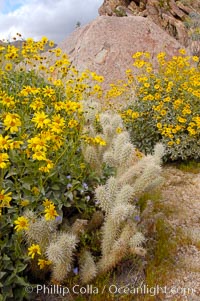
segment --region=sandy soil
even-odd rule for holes
[[[174,210],[168,218],[168,220],[176,232],[178,228],[183,234],[184,239],[187,239],[188,243],[179,247],[176,256],[176,263],[174,267],[174,270],[169,273],[169,280],[166,284],[169,288],[173,287],[178,290],[177,294],[174,289],[173,293],[168,293],[163,301],[195,301],[200,300],[200,174],[195,174],[181,171],[172,167],[164,169],[166,180],[165,184],[162,190],[163,196],[163,200]]]

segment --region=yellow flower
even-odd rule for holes
[[[50,40],[52,41],[49,41],[49,45],[50,47],[54,47],[54,41]]]
[[[5,66],[5,70],[7,71],[11,71],[12,69],[12,64],[11,63],[7,63]]]
[[[31,108],[33,108],[33,110],[38,110],[43,108],[44,107],[44,103],[41,98],[38,98],[34,99],[34,100],[30,105]]]
[[[21,217],[17,217],[19,218],[15,221],[14,220],[14,224],[16,224],[15,228],[14,228],[17,232],[23,230],[28,230],[29,224],[28,219],[26,217],[22,216]]]
[[[59,136],[61,135],[56,135],[52,133],[51,138],[52,143],[53,141],[53,150],[58,150],[63,144],[63,139],[64,141],[63,137]]]
[[[178,115],[177,119],[180,123],[184,123],[188,120],[184,118],[183,118],[179,116]]]
[[[68,127],[71,128],[77,127],[78,123],[77,121],[72,119],[72,121],[71,119],[68,123]]]
[[[40,160],[38,161],[46,160],[46,153],[44,151],[38,150],[36,151],[35,152],[32,157],[34,160]]]
[[[48,42],[48,38],[45,36],[43,36],[41,40],[42,43],[45,44]]]
[[[32,244],[28,249],[28,256],[32,256],[31,257],[33,260],[36,254],[41,255],[41,253],[40,246],[37,244]]]
[[[148,73],[152,72],[152,67],[147,67],[146,70],[147,74]]]
[[[49,207],[52,203],[53,204],[50,200],[46,198],[43,202],[43,206],[45,207]]]
[[[160,88],[159,84],[155,84],[154,87],[156,90]]]
[[[199,62],[199,60],[198,56],[193,56],[192,59],[193,61],[198,62]]]
[[[186,53],[185,49],[180,49],[179,52],[180,54],[185,55]]]
[[[162,128],[162,124],[161,123],[157,123],[157,125],[156,125],[158,129],[161,129]]]
[[[7,113],[4,120],[3,121],[4,124],[6,128],[4,129],[9,130],[10,130],[11,133],[18,132],[18,128],[19,126],[20,128],[21,124],[20,118],[18,114],[15,114]]]
[[[52,161],[47,159],[47,161],[46,159],[47,165],[45,166],[40,167],[39,170],[43,172],[48,173],[54,166],[53,162]]]
[[[2,98],[2,100],[0,102],[1,103],[7,107],[9,108],[10,107],[14,107],[15,103],[14,98],[13,96],[4,95]]]
[[[119,126],[116,130],[116,134],[117,132],[118,134],[122,132],[122,128],[120,127]]]
[[[196,134],[196,131],[191,127],[187,127],[187,129],[190,135],[192,136]]]
[[[170,141],[167,143],[169,147],[170,146],[171,146],[175,143],[172,141]]]
[[[150,86],[150,83],[146,82],[145,84],[144,82],[144,87],[147,88],[151,87]]]
[[[8,150],[12,141],[13,140],[9,139],[9,136],[7,136],[3,137],[0,133],[0,150],[4,150],[2,149]]]
[[[162,115],[160,116],[165,116],[167,112],[166,110],[161,110],[160,114]]]
[[[55,90],[50,87],[46,86],[47,87],[43,88],[43,95],[46,97],[53,97],[51,96],[55,95]]]
[[[161,94],[159,93],[155,93],[154,97],[155,97],[156,100],[159,100],[161,98]]]
[[[59,101],[55,103],[54,102],[54,107],[56,111],[62,111],[60,110],[64,109],[64,102],[60,101]]]
[[[139,113],[137,112],[132,112],[131,116],[133,120],[134,119],[135,119],[139,117]]]
[[[166,54],[165,52],[161,52],[157,55],[157,59],[160,61],[161,61],[165,58]]]
[[[144,56],[147,58],[150,58],[150,53],[148,52],[144,52]]]
[[[170,96],[166,97],[162,100],[165,102],[170,102],[170,97],[168,97]]]
[[[102,76],[95,75],[97,76],[94,78],[94,79],[99,82],[103,82],[104,81],[104,77]]]
[[[31,44],[35,43],[34,42],[33,38],[27,38],[26,41],[26,43],[31,45]]]
[[[35,124],[36,123],[37,128],[43,128],[44,126],[49,124],[50,123],[50,119],[46,117],[48,116],[42,111],[43,112],[38,112],[34,114],[34,118],[32,118],[32,120]]]
[[[34,188],[33,186],[31,190],[34,195],[38,195],[39,193],[39,189],[38,188],[34,186]]]
[[[145,64],[146,62],[142,60],[137,60],[133,63],[133,67],[134,66],[138,68],[142,68]]]
[[[28,96],[30,94],[35,94],[39,93],[40,89],[38,88],[32,87],[28,85],[29,86],[24,86],[22,90],[20,91],[19,95],[27,97],[25,96]]]
[[[65,127],[65,122],[64,118],[60,116],[60,114],[56,115],[54,115],[52,119],[52,123],[50,127],[52,132],[58,133],[58,134],[62,132]]]
[[[10,207],[10,201],[12,200],[11,193],[12,192],[10,192],[6,194],[5,195],[5,190],[1,190],[0,195],[0,208],[5,207]]]
[[[38,259],[38,267],[39,265],[40,269],[44,269],[44,268],[52,263],[50,260]]]
[[[192,112],[188,106],[185,106],[182,111],[183,116],[184,115],[188,115],[192,113]]]
[[[178,99],[176,100],[175,100],[173,105],[174,109],[178,109],[179,107],[183,102],[183,100],[182,99]]]
[[[44,211],[45,215],[45,219],[48,220],[55,219],[56,215],[57,217],[58,215],[55,209],[55,205],[52,203],[47,207],[46,207]]]
[[[133,54],[132,58],[140,58],[138,57],[142,56],[143,53],[141,52],[135,52],[137,53]]]
[[[19,149],[23,143],[22,141],[14,141],[10,143],[10,147],[11,151],[13,149]]]
[[[96,136],[94,139],[94,143],[97,144],[104,146],[106,145],[106,141],[101,138],[100,136]]]
[[[136,148],[135,150],[135,154],[137,158],[142,159],[140,158],[144,157],[144,154],[141,152]]]
[[[59,57],[61,55],[62,51],[60,48],[56,48],[55,53],[56,57]]]
[[[23,207],[27,206],[28,204],[29,206],[30,201],[26,199],[27,200],[21,200],[20,205]]]
[[[28,148],[32,149],[34,152],[37,151],[44,151],[44,153],[47,149],[46,139],[44,137],[40,137],[36,136],[32,138],[27,140],[28,144]]]
[[[8,161],[9,157],[7,153],[0,153],[0,168],[4,169],[5,168],[7,167],[7,163],[5,163],[9,161],[9,159]]]
[[[53,84],[58,87],[59,87],[63,86],[63,82],[59,79],[58,79],[54,81]]]
[[[195,121],[197,128],[200,129],[200,116],[195,116],[197,117],[193,117],[192,120]]]
[[[54,66],[50,66],[49,69],[50,73],[53,73],[55,71],[55,67]]]

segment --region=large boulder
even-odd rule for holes
[[[124,18],[120,18],[113,16],[100,16],[85,26],[78,28],[62,42],[58,45],[62,50],[68,54],[73,64],[80,70],[89,69],[105,77],[107,83],[115,82],[117,80],[123,79],[125,76],[125,70],[131,68],[133,63],[132,54],[138,51],[149,51],[154,62],[157,53],[164,51],[170,56],[178,54],[178,50],[183,47],[177,41],[149,19],[139,16],[132,16]]]
[[[198,40],[199,38],[196,39],[196,35],[193,35],[193,29],[191,26],[194,21],[196,28],[200,15],[200,1],[198,0],[191,1],[187,0],[182,1],[176,0],[169,0],[165,1],[157,0],[104,0],[98,11],[100,15],[115,16],[122,17],[132,15],[136,15],[143,16],[148,18],[162,28],[181,43],[182,45],[186,46],[190,45],[190,40]]]

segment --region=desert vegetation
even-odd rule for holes
[[[200,74],[197,56],[189,57],[184,50],[180,50],[180,55],[167,60],[164,53],[157,54],[158,68],[155,72],[151,64],[149,53],[133,53],[133,65],[141,71],[136,77],[131,70],[127,70],[127,81],[120,85],[111,85],[110,91],[104,91],[101,86],[103,80],[102,76],[88,70],[80,72],[70,62],[67,55],[58,48],[52,48],[46,53],[44,49],[53,47],[53,42],[44,37],[38,43],[29,38],[18,47],[11,45],[0,45],[0,226],[1,267],[0,278],[2,290],[0,300],[25,300],[31,297],[25,287],[39,283],[65,285],[72,283],[104,283],[106,275],[112,272],[127,258],[133,262],[140,262],[155,247],[155,258],[147,268],[147,275],[152,282],[149,270],[166,256],[176,246],[169,241],[170,229],[161,218],[156,219],[157,235],[155,246],[149,243],[152,234],[148,226],[149,214],[157,213],[162,209],[159,201],[161,188],[165,180],[163,174],[163,163],[180,161],[187,166],[192,159],[197,161],[192,164],[197,168],[200,155],[200,112],[199,99]],[[116,107],[114,103],[115,99],[126,100],[126,107]]]

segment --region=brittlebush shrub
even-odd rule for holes
[[[128,70],[128,82],[130,91],[135,90],[135,96],[133,100],[130,100],[130,105],[122,114],[125,122],[130,131],[133,143],[141,151],[147,153],[152,152],[153,147],[157,142],[161,142],[165,145],[166,151],[165,159],[170,161],[177,160],[200,159],[200,70],[198,66],[199,59],[196,56],[190,57],[186,55],[184,50],[180,50],[180,55],[172,57],[171,61],[166,59],[165,53],[161,53],[157,55],[157,60],[158,66],[157,71],[153,71],[152,65],[149,61],[149,53],[138,52],[133,55],[134,61],[133,65],[140,70],[140,74],[134,77],[131,70]]]
[[[86,218],[94,211],[94,205],[91,201],[93,180],[91,171],[85,161],[80,148],[81,143],[88,139],[90,143],[98,143],[94,136],[92,142],[86,134],[82,138],[82,129],[85,123],[81,101],[93,96],[97,98],[101,96],[101,87],[97,84],[104,79],[89,71],[80,73],[71,65],[66,54],[62,53],[61,48],[50,49],[49,53],[45,54],[45,48],[54,45],[44,37],[40,42],[34,42],[32,38],[25,41],[18,48],[10,44],[0,46],[0,248],[2,252],[0,256],[1,271],[0,276],[0,285],[2,289],[1,300],[25,300],[25,292],[23,288],[26,284],[26,276],[31,255],[38,251],[36,247],[30,246],[29,255],[26,247],[24,252],[23,240],[20,230],[24,231],[28,226],[27,218],[23,216],[25,209],[34,211],[37,217],[42,214],[47,221],[58,217],[58,223],[67,215],[69,219],[83,212]],[[42,268],[49,263],[39,256],[38,267]]]

